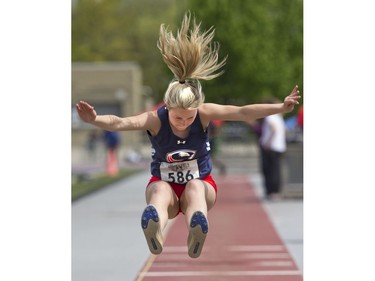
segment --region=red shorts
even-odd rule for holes
[[[186,184],[180,184],[169,182],[168,182],[178,197],[180,199],[183,192],[185,188]],[[202,179],[201,180],[206,182],[212,185],[215,190],[216,194],[217,192],[217,186],[211,175],[209,175]],[[152,176],[147,186],[147,187],[153,182],[162,180],[161,179],[161,178],[154,176]]]

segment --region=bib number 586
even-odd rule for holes
[[[180,172],[169,172],[168,175],[168,179],[170,179],[170,181],[175,182],[181,184],[185,183],[193,179],[194,177],[190,170],[185,171],[187,172],[178,171]]]

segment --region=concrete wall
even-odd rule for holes
[[[142,71],[138,64],[131,62],[107,62],[103,63],[72,63],[72,70],[72,151],[72,165],[78,165],[87,161],[87,157],[84,157],[85,149],[89,133],[96,128],[81,121],[75,111],[75,105],[79,100],[84,100],[95,106],[106,108],[117,108],[119,112],[106,112],[103,114],[115,114],[121,116],[131,116],[142,112],[153,103],[144,93],[144,88],[142,82]],[[123,157],[130,149],[136,149],[144,144],[145,138],[145,132],[137,131],[121,132],[121,139],[122,139],[119,157]]]

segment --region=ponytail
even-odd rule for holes
[[[193,19],[193,25],[191,30],[189,30],[191,17],[189,12],[184,15],[181,27],[177,32],[176,37],[173,34],[164,24],[161,25],[159,39],[157,45],[162,55],[162,58],[174,75],[174,77],[167,90],[164,97],[164,101],[169,107],[192,108],[196,108],[204,102],[204,95],[201,88],[200,80],[211,80],[221,75],[224,71],[216,72],[227,62],[225,57],[220,63],[218,59],[219,43],[215,42],[211,43],[214,36],[214,29],[213,27],[202,33],[200,31],[200,23],[198,24]],[[191,90],[184,90],[189,87]]]

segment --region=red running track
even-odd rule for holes
[[[224,177],[216,176],[215,180],[218,185],[218,196],[217,203],[208,215],[209,225],[209,230],[201,256],[196,259],[190,258],[187,253],[187,229],[184,216],[180,214],[175,220],[165,238],[163,253],[157,256],[151,255],[137,276],[136,281],[167,281],[171,280],[186,281],[206,281],[210,280],[219,281],[229,280],[234,281],[303,281],[302,275],[276,231],[261,204],[248,180],[248,176],[228,176]]]

